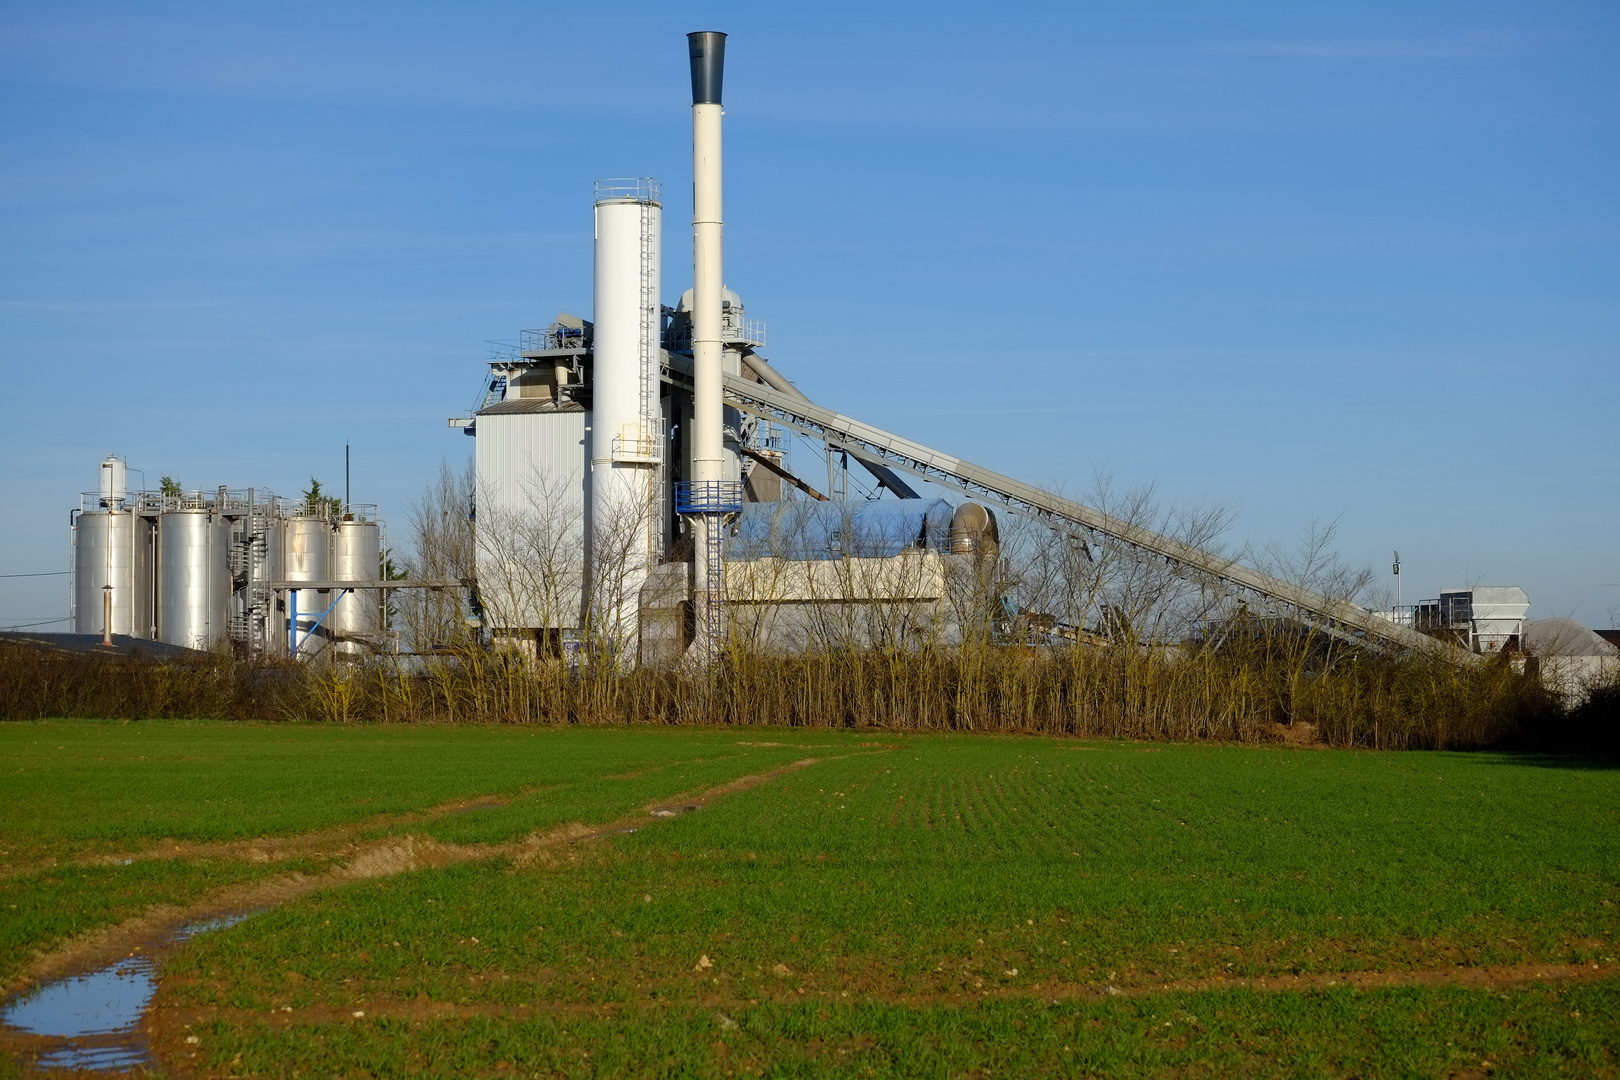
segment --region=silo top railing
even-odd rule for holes
[[[595,181],[595,201],[631,201],[647,203],[661,203],[661,184],[657,179],[650,178],[614,178]]]

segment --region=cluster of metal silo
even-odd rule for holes
[[[255,653],[288,655],[310,658],[328,653],[355,656],[379,650],[385,628],[379,579],[384,529],[372,506],[281,499],[259,488],[182,494],[126,490],[124,463],[111,458],[103,463],[100,490],[85,495],[71,521],[73,630],[78,633],[109,633],[201,650],[233,642]]]

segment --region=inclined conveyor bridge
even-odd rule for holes
[[[724,394],[727,404],[846,452],[900,497],[917,497],[896,471],[963,492],[975,499],[1142,560],[1162,560],[1187,577],[1219,583],[1257,601],[1262,609],[1308,621],[1343,638],[1428,653],[1463,664],[1480,662],[1471,652],[1375,615],[1352,602],[1325,597],[1217,554],[1102,513],[1088,506],[812,403],[758,355],[747,355],[743,361],[766,382],[757,382],[728,374],[724,378]],[[684,389],[691,388],[690,358],[664,353],[664,380]]]

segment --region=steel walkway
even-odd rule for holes
[[[1341,635],[1427,653],[1460,663],[1478,663],[1479,658],[1466,650],[1376,616],[1356,604],[1322,596],[1226,558],[1110,516],[1085,505],[1012,478],[756,382],[726,374],[723,391],[729,405],[844,450],[942,486],[955,488],[982,502],[1116,548],[1141,559],[1163,559],[1186,575],[1216,581],[1283,609],[1273,613],[1294,615],[1325,626]],[[665,380],[689,389],[691,376],[687,357],[665,354]]]

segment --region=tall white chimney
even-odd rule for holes
[[[688,33],[693,99],[694,294],[692,312],[692,342],[694,361],[694,398],[692,444],[692,474],[684,496],[677,492],[677,504],[692,525],[697,612],[693,649],[698,663],[710,663],[718,657],[724,626],[721,608],[724,574],[721,556],[722,532],[727,515],[741,508],[740,484],[727,475],[723,438],[722,217],[722,86],[726,35],[718,31]]]
[[[692,320],[695,395],[692,461],[694,482],[711,483],[724,481],[722,369],[724,347],[722,337],[722,112],[721,97],[726,34],[711,31],[688,33],[693,97],[694,294]]]

